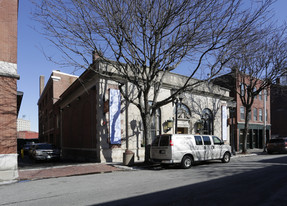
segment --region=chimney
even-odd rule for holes
[[[102,57],[103,56],[102,52],[93,51],[92,54],[92,59],[93,63],[98,59]]]
[[[276,80],[276,84],[278,84],[279,86],[280,82],[280,78],[277,78]]]
[[[44,89],[44,87],[45,77],[41,75],[39,80],[40,86],[39,84],[40,88],[39,87],[40,90],[40,97]]]

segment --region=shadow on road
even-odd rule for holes
[[[244,206],[253,205],[285,205],[287,200],[286,194],[287,184],[287,180],[286,176],[287,172],[287,166],[283,164],[287,163],[287,156],[283,156],[279,158],[264,160],[261,162],[272,163],[279,163],[284,165],[273,165],[249,171],[234,175],[186,186],[139,196],[100,204],[105,206],[116,205],[165,205],[163,206],[172,205],[198,205],[202,206],[209,205],[207,206],[236,205]]]
[[[280,154],[279,156],[281,157],[275,158],[262,160],[259,162],[268,163],[274,163],[283,164],[287,164],[287,158],[286,154]],[[271,156],[273,156],[272,154]],[[277,155],[278,157],[278,154]]]

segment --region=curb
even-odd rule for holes
[[[231,158],[235,158],[244,157],[256,156],[259,154],[250,153],[252,154],[240,154],[232,155]]]

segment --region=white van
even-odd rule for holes
[[[195,161],[202,161],[218,159],[225,163],[230,162],[231,152],[231,147],[228,145],[224,145],[224,142],[217,137],[212,135],[207,135],[175,134],[171,134],[167,135],[160,135],[156,137],[152,144],[150,154],[152,162],[158,162],[162,164],[181,164],[181,168],[190,168]]]

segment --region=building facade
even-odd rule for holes
[[[17,156],[17,81],[20,77],[17,73],[17,27],[18,5],[18,0],[0,0],[0,183],[14,180],[18,177]]]
[[[59,134],[60,136],[59,123],[59,117],[58,110],[54,108],[56,102],[60,99],[60,95],[79,77],[72,75],[63,73],[59,71],[53,71],[45,87],[44,86],[45,80],[43,76],[40,77],[40,97],[38,102],[39,132],[39,142],[49,142],[58,146],[60,145],[60,141]]]
[[[17,131],[30,131],[31,129],[31,121],[29,120],[18,118],[17,121]]]
[[[246,93],[246,84],[244,87],[244,82],[250,82],[249,77],[243,75],[235,71],[217,78],[214,81],[214,83],[223,87],[230,89],[230,97],[234,98],[236,105],[229,111],[233,111],[230,114],[231,119],[228,121],[231,126],[231,144],[236,151],[240,151],[242,147],[243,141],[243,133],[245,121],[245,108],[242,103],[240,96],[242,92]],[[270,89],[266,89],[259,93],[254,99],[249,116],[249,124],[247,142],[247,149],[258,148],[263,148],[266,142],[271,136],[271,126],[270,103]],[[257,85],[255,85],[254,90],[258,90],[261,81],[257,79]]]
[[[96,61],[92,68],[87,70],[70,85],[59,97],[58,101],[54,103],[51,112],[54,117],[55,123],[49,127],[49,131],[53,131],[53,142],[62,149],[63,158],[99,162],[119,162],[123,161],[123,154],[126,149],[133,151],[135,156],[135,161],[144,160],[145,141],[144,143],[142,121],[138,109],[132,104],[124,101],[119,92],[118,84],[106,75],[102,75],[93,69],[99,70],[109,67],[100,61]],[[171,133],[197,133],[212,134],[217,136],[229,144],[229,131],[227,123],[228,112],[229,90],[210,84],[202,84],[191,92],[186,92],[176,101],[161,107],[156,113],[152,119],[151,126],[151,134],[153,138],[158,134]],[[180,75],[169,73],[165,78],[163,86],[160,91],[159,100],[169,96],[177,86],[185,81],[187,77]],[[49,121],[41,116],[46,108],[40,106],[44,100],[44,92],[40,98],[38,103],[39,107],[39,128],[44,127]],[[128,93],[133,93],[132,84],[126,83],[125,88]],[[47,83],[45,90],[49,87]],[[52,139],[44,139],[50,141]]]
[[[272,137],[279,137],[279,136],[283,137],[287,137],[287,129],[286,125],[287,117],[287,106],[286,108],[287,102],[287,75],[279,79],[277,79],[277,82],[271,86],[271,113],[272,133]]]

